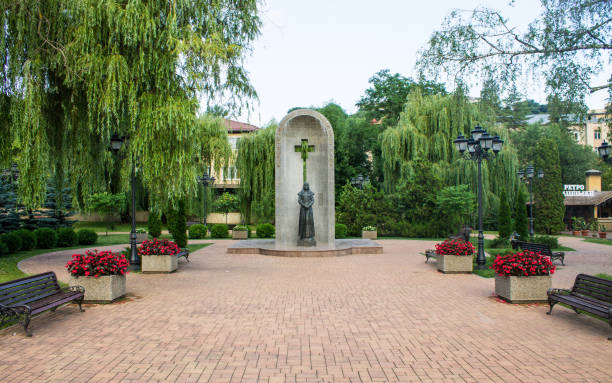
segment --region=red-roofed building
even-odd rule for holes
[[[225,119],[225,123],[227,127],[228,135],[228,140],[235,155],[236,154],[238,141],[239,141],[243,134],[248,134],[259,130],[260,128],[254,125],[233,120]],[[211,168],[211,173],[215,178],[216,180],[213,187],[219,189],[231,188],[232,189],[238,188],[240,184],[235,165],[231,164],[227,169],[222,169],[219,175]]]

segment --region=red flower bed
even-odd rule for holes
[[[474,254],[475,249],[471,242],[467,242],[462,239],[454,239],[450,240],[448,239],[443,242],[435,245],[436,253],[440,255],[451,255],[470,256]]]
[[[128,260],[120,254],[116,254],[109,251],[105,251],[99,252],[96,250],[92,251],[88,251],[84,254],[76,254],[72,255],[72,260],[68,262],[65,266],[70,274],[73,276],[92,276],[98,278],[99,276],[110,275],[125,275],[129,264]]]
[[[166,239],[162,240],[154,239],[150,241],[143,241],[141,246],[138,247],[138,254],[142,256],[143,255],[175,255],[181,251],[178,245],[174,242],[170,241]]]
[[[529,276],[548,275],[553,274],[556,268],[548,257],[542,256],[539,252],[537,253],[529,251],[519,251],[521,252],[512,253],[505,255],[498,255],[491,267],[497,275],[504,276]]]

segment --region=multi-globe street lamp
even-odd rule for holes
[[[208,186],[213,185],[216,180],[214,176],[210,177],[208,173],[204,173],[204,175],[202,176],[198,176],[198,180],[203,186],[203,224],[206,225],[207,215],[207,190]]]
[[[608,163],[612,163],[612,145],[610,145],[604,140],[602,144],[602,145],[597,148],[599,156],[602,157],[603,160]]]
[[[365,176],[365,177],[361,174],[360,174],[355,177],[351,178],[351,184],[356,187],[360,189],[363,189],[364,184],[366,184],[370,182],[370,180],[368,176]]]
[[[521,180],[529,185],[530,202],[529,217],[529,222],[530,226],[529,233],[530,237],[534,237],[534,228],[533,205],[533,191],[532,187],[534,179],[535,173],[535,169],[532,165],[528,165],[526,169],[518,171],[518,176]],[[540,169],[537,173],[537,178],[541,180],[544,176],[544,172]]]
[[[131,221],[130,244],[130,250],[129,269],[133,271],[140,269],[140,260],[138,256],[136,238],[137,240],[136,229],[136,214],[135,175],[135,165],[134,156],[132,152],[131,161],[132,168],[131,169]],[[116,133],[110,138],[111,149],[116,155],[124,144],[124,138],[120,137]]]
[[[492,136],[480,126],[476,126],[471,133],[471,137],[467,138],[460,134],[454,141],[455,147],[462,155],[467,151],[469,160],[477,161],[478,167],[478,236],[477,263],[477,269],[486,269],[486,259],[484,251],[484,238],[482,218],[482,177],[481,166],[482,160],[491,159],[492,157],[490,150],[495,154],[499,153],[503,146],[504,141],[498,136]]]

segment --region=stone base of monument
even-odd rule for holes
[[[342,256],[354,254],[383,254],[383,245],[374,241],[365,239],[337,239],[334,246],[316,246],[312,247],[292,246],[283,246],[276,244],[275,240],[246,240],[237,242],[228,248],[227,253],[232,254],[258,254],[275,256],[294,257],[327,257]]]

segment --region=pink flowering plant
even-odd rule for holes
[[[468,256],[472,256],[474,253],[474,247],[471,242],[467,242],[462,239],[448,239],[443,242],[435,245],[436,253],[439,255],[447,255]]]
[[[498,276],[531,276],[550,275],[554,273],[556,268],[548,257],[543,256],[539,253],[526,250],[505,255],[498,255],[491,267]]]
[[[147,240],[142,242],[141,246],[138,247],[138,253],[140,256],[163,255],[174,255],[178,254],[181,250],[176,243],[166,239],[161,240],[155,239],[151,240]]]
[[[72,259],[65,266],[70,274],[75,277],[82,276],[92,276],[96,278],[107,275],[126,275],[129,264],[128,260],[123,255],[114,253],[110,251],[105,251],[99,252],[95,250],[93,251],[88,251],[84,254],[76,254],[72,255]]]

